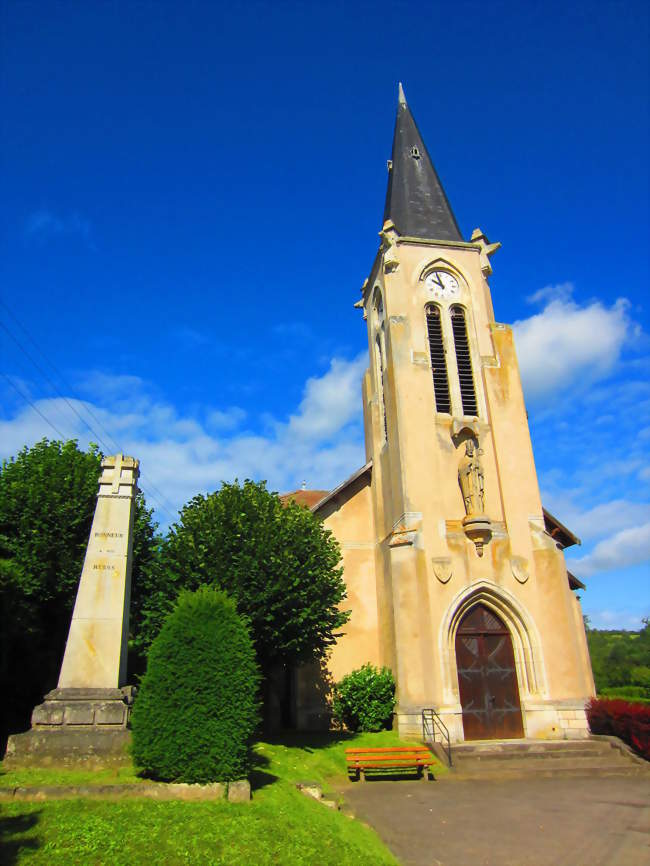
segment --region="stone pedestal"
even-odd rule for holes
[[[128,710],[133,699],[134,687],[126,687],[121,689],[57,688],[46,694],[44,702],[35,708],[31,716],[32,729],[48,729],[52,727],[72,727],[86,730],[93,729],[126,729],[128,717]]]
[[[58,684],[33,711],[31,731],[8,738],[7,755],[10,760],[28,756],[31,763],[40,756],[52,761],[115,756],[122,757],[128,739],[127,720],[134,689],[125,685],[130,594],[133,523],[139,464],[134,458],[117,455],[104,458],[96,508]]]
[[[484,545],[488,543],[492,536],[492,521],[484,514],[470,514],[463,519],[462,524],[465,534],[475,545],[478,556],[482,558]]]
[[[106,764],[125,763],[129,761],[128,746],[131,736],[127,728],[128,715],[135,691],[133,687],[125,687],[121,689],[54,689],[46,695],[43,703],[34,708],[31,719],[32,727],[30,731],[10,736],[5,759],[9,763],[24,763],[28,760],[30,765],[73,764],[78,762]]]

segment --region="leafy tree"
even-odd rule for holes
[[[629,697],[650,699],[650,679],[648,675],[650,668],[650,627],[648,619],[643,619],[644,628],[639,632],[588,629],[587,636],[597,693]]]
[[[0,683],[3,695],[12,697],[1,702],[0,735],[27,725],[31,710],[45,692],[56,685],[95,508],[102,455],[95,445],[86,452],[79,449],[75,441],[60,442],[44,440],[29,448],[25,448],[15,457],[3,463],[0,469]],[[155,553],[154,526],[141,493],[136,504],[133,570],[135,597],[142,575]]]
[[[646,689],[650,692],[650,666],[644,665],[633,666],[630,672],[630,676],[632,684]]]
[[[195,497],[181,510],[180,521],[171,528],[156,574],[150,575],[149,593],[143,601],[138,641],[146,646],[155,636],[181,589],[194,589],[203,584],[217,586],[236,599],[238,610],[248,618],[260,666],[266,675],[278,664],[290,664],[324,657],[349,615],[338,607],[345,598],[339,547],[332,535],[310,511],[294,503],[283,506],[278,497],[267,489],[265,483],[226,483],[215,493]]]
[[[142,491],[137,493],[134,519],[131,592],[129,625],[130,629],[129,651],[127,668],[130,682],[139,679],[146,667],[146,645],[140,637],[142,632],[147,633],[144,623],[146,603],[151,593],[156,591],[166,540],[158,531],[158,526],[153,517],[153,509],[147,509]]]
[[[234,603],[226,594],[208,587],[202,587],[194,593],[183,592],[149,651],[147,669],[135,702],[132,718],[133,753],[136,763],[153,776],[162,780],[201,783],[236,780],[246,777],[250,769],[250,741],[258,720],[257,694],[260,676],[247,624],[238,614]]]

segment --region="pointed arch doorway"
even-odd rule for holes
[[[496,613],[482,604],[476,604],[462,617],[456,633],[455,647],[464,734],[465,740],[518,738],[524,736],[518,684],[511,636],[506,626]]]

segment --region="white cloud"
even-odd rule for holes
[[[528,318],[516,321],[513,326],[524,391],[527,400],[534,402],[566,390],[566,386],[593,382],[609,374],[618,362],[624,342],[633,331],[628,315],[629,302],[620,298],[609,308],[597,300],[583,307],[571,299],[571,284],[544,288],[531,297],[536,300],[546,300],[546,305],[542,311]]]
[[[360,426],[363,355],[352,361],[334,358],[325,375],[307,380],[298,410],[286,421],[271,419],[264,434],[239,429],[247,414],[237,406],[220,409],[206,407],[191,414],[181,414],[152,390],[145,381],[133,376],[115,376],[94,370],[81,378],[83,394],[93,394],[92,401],[56,398],[35,400],[33,405],[18,410],[10,419],[0,420],[0,457],[7,457],[44,437],[59,438],[35,409],[52,420],[66,438],[77,438],[83,446],[93,440],[112,452],[115,440],[123,451],[141,459],[142,486],[163,525],[176,518],[174,512],[197,493],[216,489],[222,481],[248,477],[268,480],[270,488],[282,491],[298,488],[304,479],[312,489],[331,489],[364,462],[363,438]],[[71,404],[94,430],[92,434],[71,408]]]
[[[650,521],[643,524],[623,529],[613,534],[596,544],[593,550],[586,557],[570,560],[570,568],[580,577],[588,577],[597,573],[617,570],[645,562],[650,558]]]
[[[581,510],[571,496],[555,495],[544,495],[544,501],[549,510],[585,542],[598,538],[602,538],[604,534],[611,535],[627,528],[637,527],[650,521],[650,502],[633,502],[618,498],[594,505],[586,510]]]
[[[589,615],[589,619],[591,628],[610,630],[626,629],[627,630],[640,630],[642,627],[642,620],[643,616],[626,609],[606,609],[592,611]]]
[[[60,216],[47,209],[40,209],[30,214],[25,225],[25,233],[27,237],[38,238],[44,238],[59,235],[81,235],[87,242],[91,237],[91,223],[76,212],[66,216]]]
[[[324,376],[311,378],[306,383],[304,395],[296,415],[292,415],[289,421],[289,432],[299,439],[318,440],[331,435],[358,417],[361,403],[361,379],[366,363],[366,357],[364,352],[350,362],[334,358],[329,370]]]
[[[183,326],[176,329],[174,333],[176,338],[181,344],[185,348],[191,349],[206,345],[210,342],[210,337],[206,334],[188,326]]]
[[[569,282],[546,286],[538,290],[525,298],[527,302],[533,304],[544,302],[560,301],[565,302],[571,299],[574,289],[574,284]]]
[[[298,341],[305,341],[314,339],[312,328],[307,323],[300,321],[280,322],[272,327],[272,332],[276,335],[289,340]]]
[[[111,401],[117,398],[125,398],[129,393],[138,394],[144,390],[146,386],[144,380],[137,376],[124,374],[116,375],[97,370],[83,372],[78,378],[78,388],[84,395],[93,396],[93,400],[102,402],[107,400]]]
[[[224,410],[214,410],[208,413],[206,420],[207,426],[215,430],[231,430],[239,426],[245,420],[247,413],[239,407],[234,406]]]

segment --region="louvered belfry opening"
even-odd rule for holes
[[[460,387],[463,414],[474,416],[478,415],[477,401],[468,340],[464,308],[455,305],[451,310],[451,317]]]
[[[387,419],[385,401],[384,361],[380,336],[377,334],[376,341],[377,373],[379,394],[380,398],[380,404],[383,420],[384,439],[388,441]]]
[[[436,407],[438,413],[450,413],[451,407],[449,385],[443,341],[440,307],[430,304],[426,309],[427,328]]]

